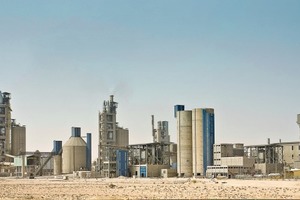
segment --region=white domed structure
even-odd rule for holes
[[[76,136],[73,133],[71,138],[63,145],[62,160],[62,173],[73,173],[73,171],[78,171],[86,168],[86,153],[87,145],[85,141],[81,138],[79,133]]]

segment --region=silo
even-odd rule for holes
[[[73,173],[73,171],[78,171],[86,168],[86,157],[87,145],[85,141],[80,137],[80,133],[78,134],[77,130],[75,135],[73,133],[69,140],[65,143],[63,147],[62,158],[62,173]],[[74,130],[73,127],[72,130]],[[78,128],[75,129],[78,130]]]
[[[203,113],[202,109],[198,108],[192,110],[192,124],[193,125],[192,132],[192,140],[193,168],[193,172],[194,176],[203,176],[203,156],[204,158],[203,151]]]
[[[91,159],[91,155],[92,157],[91,152],[92,152],[91,149],[91,140],[92,138],[91,133],[87,133],[87,141],[86,156],[86,166],[87,170],[89,170],[90,172],[91,168],[91,161],[92,163]]]
[[[62,173],[62,156],[60,155],[55,155],[53,156],[54,162],[54,168],[53,172],[54,170],[54,175],[61,175]]]
[[[177,136],[178,140],[177,165],[177,171],[179,176],[191,177],[192,175],[192,111],[178,111],[177,114]]]
[[[62,148],[62,141],[58,141],[54,140],[53,143],[53,151],[54,157],[53,155],[54,165],[54,175],[60,175],[62,172],[62,157],[60,153],[60,152]]]

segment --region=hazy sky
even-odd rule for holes
[[[299,129],[296,123],[296,116],[300,111],[300,1],[252,0],[219,1],[183,0],[126,0],[66,1],[0,0],[0,90],[10,92],[12,96],[12,116],[27,127],[27,150],[51,151],[53,140],[62,140],[65,144],[71,133],[71,126],[82,126],[82,133],[91,132],[93,137],[93,159],[97,158],[98,124],[98,113],[102,108],[103,101],[108,100],[111,93],[119,104],[117,119],[120,125],[130,130],[130,144],[152,142],[151,131],[151,115],[155,114],[155,120],[168,120],[171,140],[176,142],[176,122],[173,116],[173,105],[184,104],[187,109],[206,107],[215,108],[216,132],[216,142],[238,142],[248,144],[262,144],[267,142],[267,138],[271,138],[271,142],[299,140]]]

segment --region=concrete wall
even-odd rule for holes
[[[283,164],[274,164],[258,163],[260,164],[255,164],[255,171],[256,171],[260,170],[262,174],[267,175],[271,173],[282,173],[283,171]]]
[[[238,157],[225,157],[221,158],[221,165],[234,166],[251,167],[253,167],[255,163],[255,159],[254,158]]]
[[[146,176],[144,177],[161,177],[161,170],[164,169],[169,169],[169,166],[167,165],[134,165],[130,167],[131,176],[141,177],[141,172],[140,174],[141,167],[146,167]]]
[[[161,177],[161,170],[163,169],[167,169],[170,167],[167,165],[147,165],[147,177]]]
[[[177,175],[177,170],[175,169],[162,169],[161,172],[161,177],[166,178],[172,177],[176,177]]]
[[[280,144],[283,145],[283,160],[287,163],[285,164],[291,167],[294,167],[294,162],[300,160],[299,156],[300,154],[299,147],[299,143],[297,142],[298,143],[284,144]]]

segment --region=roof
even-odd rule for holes
[[[70,146],[85,146],[87,145],[85,141],[80,137],[70,137],[70,138],[63,146],[63,147]]]

